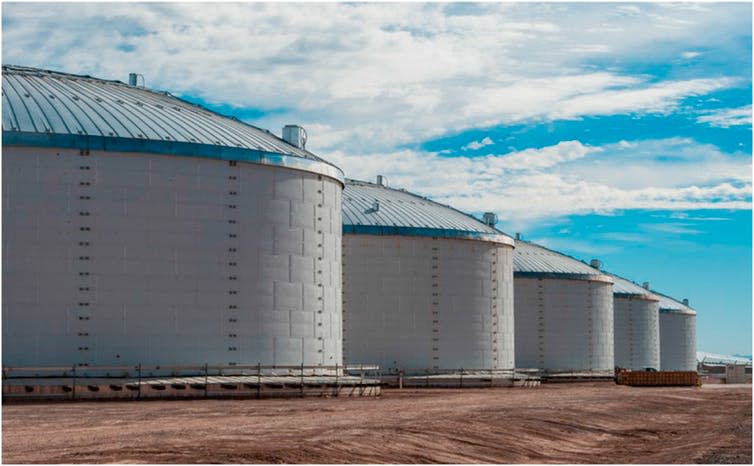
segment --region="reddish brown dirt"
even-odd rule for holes
[[[697,388],[645,388],[596,384],[557,384],[525,389],[482,389],[386,390],[380,398],[314,398],[300,399],[50,403],[3,406],[2,460],[11,463],[398,463],[752,463],[752,386],[720,386]]]

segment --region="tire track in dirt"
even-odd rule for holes
[[[665,463],[730,462],[751,463],[751,388],[636,388],[598,383],[545,385],[537,389],[387,390],[381,398],[257,400],[219,400],[64,403],[3,406],[3,461],[17,463],[475,463]]]

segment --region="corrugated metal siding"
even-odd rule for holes
[[[645,299],[645,295],[624,295],[614,295],[614,349],[616,366],[636,370],[643,370],[648,367],[659,369],[660,365],[659,318],[658,301]]]
[[[2,320],[2,361],[10,366],[107,365],[156,364],[160,365],[293,364],[340,364],[342,356],[341,184],[335,180],[285,168],[242,164],[234,166],[211,159],[192,160],[145,153],[92,152],[84,157],[76,150],[5,147],[3,151]]]
[[[573,258],[533,243],[520,240],[516,240],[516,250],[514,256],[514,273],[535,273],[588,275],[599,276],[604,275],[603,273],[587,264]]]
[[[237,120],[217,114],[168,94],[126,84],[119,82],[23,67],[3,66],[2,95],[2,132],[74,135],[179,142],[248,149],[326,162],[307,151],[297,148],[268,132]]]
[[[696,316],[691,314],[675,312],[661,312],[659,316],[660,338],[660,361],[661,370],[668,371],[696,371]]]
[[[358,226],[385,227],[408,227],[417,229],[440,230],[451,230],[478,233],[485,235],[503,236],[498,230],[486,225],[473,217],[452,208],[408,192],[362,181],[347,180],[343,198],[343,222],[346,227]],[[374,209],[375,201],[379,202],[379,209]]]
[[[421,369],[435,368],[448,369],[511,369],[514,363],[512,247],[485,242],[370,235],[345,235],[343,239],[343,298],[344,360],[348,363],[378,364],[384,370],[401,368],[412,374]]]
[[[514,277],[514,298],[515,352],[516,368],[538,368],[550,371],[583,372],[598,372],[611,371],[614,367],[614,328],[613,297],[611,284],[599,281],[525,277]]]
[[[752,360],[747,358],[729,355],[725,355],[702,352],[697,351],[697,362],[701,363],[719,365],[739,365],[752,366]]]

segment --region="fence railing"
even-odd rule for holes
[[[367,364],[333,365],[264,365],[260,364],[252,365],[157,365],[136,364],[130,365],[72,366],[41,366],[37,367],[21,366],[2,366],[2,379],[27,378],[134,378],[157,377],[194,377],[201,376],[212,377],[235,376],[262,376],[266,377],[285,376],[316,376],[323,377],[355,374],[374,377],[379,375],[380,366]]]
[[[612,376],[614,371],[556,370],[545,370],[533,368],[508,368],[502,369],[480,368],[382,368],[374,364],[314,365],[297,364],[293,365],[264,365],[260,364],[248,365],[169,365],[136,364],[130,365],[72,366],[2,366],[2,379],[33,378],[110,378],[119,379],[128,378],[169,377],[187,377],[260,376],[265,377],[306,376],[332,377],[349,375],[364,377],[388,377],[401,375],[407,377],[458,376],[497,377],[538,376],[542,377],[579,374],[605,375]]]
[[[95,397],[136,398],[159,396],[158,391],[170,396],[187,395],[197,397],[228,396],[234,394],[251,397],[305,395],[308,390],[323,390],[336,396],[345,388],[353,389],[360,393],[380,385],[380,368],[376,365],[333,365],[329,366],[309,365],[236,365],[232,366],[216,365],[135,365],[95,366],[69,366],[19,367],[4,366],[2,370],[3,386],[3,398],[56,398],[79,399]]]

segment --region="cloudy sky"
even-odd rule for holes
[[[373,179],[376,174],[386,175],[392,183],[478,215],[487,210],[499,214],[499,227],[587,260],[599,256],[609,269],[679,298],[688,297],[699,312],[699,350],[751,354],[752,43],[751,4],[554,3],[414,4],[200,4],[23,4],[3,3],[3,63],[34,66],[125,81],[129,72],[143,73],[147,84],[278,133],[285,123],[303,124],[309,133],[308,149],[340,166],[352,178]]]

